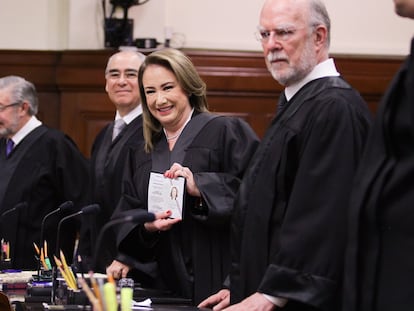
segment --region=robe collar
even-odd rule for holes
[[[126,115],[122,117],[120,116],[119,111],[116,112],[115,121],[122,118],[124,122],[128,125],[129,124],[140,115],[142,114],[142,107],[140,103],[137,107],[136,107]]]
[[[32,116],[29,120],[14,136],[10,137],[13,141],[15,146],[19,144],[28,134],[41,125],[42,125],[42,122],[38,120],[35,116]]]
[[[304,79],[285,88],[285,93],[287,101],[288,101],[304,86],[308,83],[316,79],[327,77],[334,77],[340,75],[336,68],[333,58],[330,58],[316,65],[313,69]]]

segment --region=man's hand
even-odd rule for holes
[[[106,273],[113,276],[115,280],[116,279],[125,278],[127,275],[130,269],[130,267],[118,261],[114,260],[111,264],[111,265],[106,268]]]
[[[277,308],[276,307],[272,302],[265,298],[263,294],[256,292],[239,303],[231,306],[223,310],[226,311],[241,311],[245,310],[254,311],[269,311],[274,310]]]
[[[230,291],[227,289],[223,289],[216,293],[216,294],[212,295],[201,302],[198,306],[200,308],[210,308],[212,307],[214,311],[218,311],[222,310],[228,306],[230,305]]]

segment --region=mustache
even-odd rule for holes
[[[287,61],[288,59],[288,58],[284,53],[276,52],[270,52],[266,57],[268,61],[268,62],[281,61]]]

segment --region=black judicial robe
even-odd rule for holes
[[[100,205],[101,209],[98,214],[83,218],[81,234],[80,249],[81,256],[92,259],[95,250],[97,237],[101,229],[110,219],[114,211],[121,196],[121,189],[123,170],[128,149],[131,148],[141,149],[144,153],[142,122],[141,114],[126,126],[112,142],[112,135],[114,122],[110,123],[99,132],[92,146],[91,159],[91,190],[90,197],[91,203],[96,203]],[[116,244],[114,234],[109,230],[105,235],[105,243],[100,246],[98,260],[98,267],[88,267],[94,269],[94,271],[105,272],[105,268],[115,259],[117,252]],[[84,257],[83,262],[87,261]]]
[[[290,300],[283,310],[338,310],[346,232],[346,219],[349,195],[353,178],[370,124],[370,114],[363,99],[340,77],[327,77],[311,81],[302,87],[280,114],[276,116],[262,141],[247,170],[235,202],[234,219],[232,223],[232,265],[230,277],[231,302],[236,303],[257,291]]]
[[[81,208],[86,201],[87,187],[89,182],[88,163],[71,139],[60,131],[41,125],[28,134],[13,150],[9,157],[5,157],[5,139],[0,139],[0,213],[3,213],[21,202],[27,202],[29,206],[16,212],[11,212],[1,220],[0,236],[10,242],[13,267],[23,269],[37,269],[37,265],[33,243],[39,244],[42,219],[48,213],[56,209],[64,202],[70,200],[74,202],[75,207],[66,214],[56,214],[48,218],[45,223],[44,237],[48,242],[50,258],[55,253],[56,233],[58,223],[61,218]],[[68,261],[72,262],[72,252],[75,241],[75,235],[78,228],[74,226],[75,222],[69,220],[61,225],[60,246],[64,251]]]
[[[120,211],[135,208],[147,209],[147,202],[149,174],[153,167],[153,159],[157,157],[157,170],[162,172],[169,168],[176,161],[187,167],[193,172],[195,181],[202,195],[202,201],[186,194],[183,220],[168,231],[150,235],[142,226],[125,224],[120,239],[119,249],[126,254],[135,257],[139,262],[138,268],[153,281],[142,285],[170,290],[179,296],[192,299],[195,304],[219,290],[229,270],[229,238],[230,220],[233,210],[233,200],[248,163],[258,144],[258,138],[250,127],[242,119],[226,117],[217,117],[210,119],[198,133],[194,128],[201,118],[209,118],[209,112],[193,116],[176,142],[174,149],[170,153],[164,133],[159,139],[151,156],[143,157],[138,153],[131,152],[127,162],[124,190],[119,206]],[[144,281],[144,276],[139,281]]]
[[[411,44],[411,53],[392,82],[381,103],[354,186],[351,205],[349,239],[346,260],[344,300],[343,310],[363,311],[374,310],[392,310],[405,311],[414,309],[414,220],[414,118],[414,39]]]

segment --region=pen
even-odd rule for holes
[[[118,306],[117,302],[116,293],[116,287],[114,283],[110,281],[109,281],[103,285],[104,294],[105,300],[106,310],[109,311],[117,311]]]

